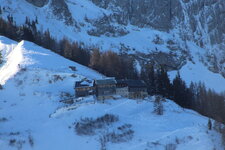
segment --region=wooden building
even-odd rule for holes
[[[121,80],[117,80],[116,89],[116,94],[119,95],[133,99],[142,99],[146,97],[147,97],[148,93],[147,92],[147,87],[144,81],[140,80],[123,79]]]
[[[96,96],[98,100],[102,100],[112,98],[114,94],[115,96],[116,92],[116,80],[113,78],[108,78],[104,79],[96,80],[94,82],[94,86],[96,90]]]
[[[91,81],[87,82],[89,81],[79,81],[75,83],[75,91],[76,97],[82,97],[90,95],[93,95],[95,91],[95,88],[93,86],[93,82]]]

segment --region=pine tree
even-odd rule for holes
[[[1,52],[0,53],[0,64],[4,63],[3,62],[3,60]]]
[[[36,15],[35,22],[37,25],[39,23],[38,20],[38,19]]]
[[[173,98],[176,103],[183,107],[187,107],[189,102],[188,101],[187,94],[186,96],[187,88],[185,82],[181,79],[180,74],[179,72],[178,72],[174,80],[173,81]]]
[[[208,119],[208,129],[211,130],[212,128],[212,124],[211,119]]]
[[[160,96],[156,96],[155,98],[154,105],[154,111],[152,111],[158,115],[163,115],[163,109],[162,98]]]
[[[148,92],[150,95],[154,95],[156,92],[156,80],[154,66],[152,63],[147,69],[147,83],[146,81],[148,88]]]
[[[12,15],[8,15],[7,17],[8,21],[9,24],[13,24],[14,22],[13,16]]]
[[[25,22],[26,25],[30,26],[31,25],[30,20],[28,17],[26,17]]]
[[[156,77],[156,94],[158,94],[168,98],[170,98],[172,94],[172,90],[171,86],[172,86],[169,79],[168,75],[165,69],[161,66],[159,70],[157,70]]]

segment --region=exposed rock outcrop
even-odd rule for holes
[[[92,25],[88,28],[87,33],[92,36],[96,36],[100,37],[102,35],[109,37],[118,37],[130,34],[129,25],[144,28],[154,28],[154,29],[178,35],[183,41],[192,41],[194,42],[205,50],[205,56],[203,56],[202,60],[212,71],[221,73],[225,76],[225,0],[88,0],[109,13],[104,13],[97,18],[85,20]],[[71,1],[59,0],[25,0],[38,7],[42,7],[48,3],[54,15],[59,19],[64,21],[67,25],[76,26],[77,29],[79,25],[73,17],[69,9],[68,5]],[[171,52],[175,51],[184,51],[182,48],[175,45],[166,45]],[[168,55],[165,59],[173,61],[175,57],[171,55],[171,60]],[[178,57],[183,60],[175,60],[182,64],[181,61],[185,61],[185,57]],[[125,45],[121,49],[126,48],[129,52],[129,47],[126,47],[126,44],[121,43]],[[175,65],[176,62],[172,61]],[[179,64],[174,66],[180,66]],[[163,59],[160,59],[161,62]]]
[[[65,0],[52,0],[50,4],[50,6],[52,9],[54,15],[58,17],[58,19],[62,19],[66,21],[64,22],[68,25],[73,25],[75,23],[73,18],[72,17],[71,12],[70,12],[66,3]]]
[[[25,0],[28,2],[32,4],[37,7],[42,7],[46,5],[49,1],[50,0]]]
[[[172,28],[172,20],[176,18],[181,19],[183,18],[182,10],[181,3],[180,5],[179,0],[144,0],[146,1],[140,0],[122,0],[124,1],[118,0],[93,0],[91,1],[100,7],[101,7],[105,9],[109,9],[113,11],[113,13],[112,17],[120,24],[126,25],[129,23],[141,27],[153,27],[157,29],[167,31]]]

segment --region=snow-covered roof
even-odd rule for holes
[[[99,85],[112,84],[116,84],[116,80],[113,78],[107,78],[103,79],[95,80],[95,84]]]

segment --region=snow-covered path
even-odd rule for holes
[[[3,85],[7,82],[6,81],[16,74],[19,70],[19,65],[23,60],[22,46],[24,42],[23,41],[19,43],[18,43],[16,47],[12,46],[9,47],[13,49],[12,50],[8,50],[9,52],[5,57],[6,62],[3,65],[0,69],[0,84]],[[3,50],[4,52],[4,49]]]

